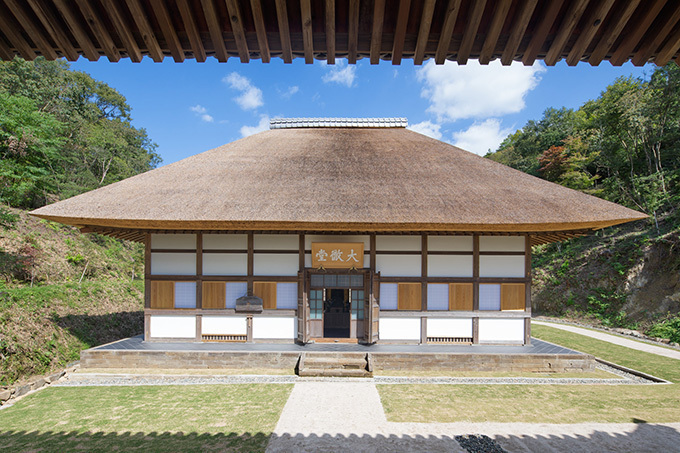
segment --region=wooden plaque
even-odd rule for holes
[[[312,267],[316,268],[337,269],[346,269],[355,268],[360,269],[364,267],[364,243],[312,243]]]

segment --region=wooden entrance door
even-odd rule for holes
[[[307,288],[309,287],[307,271],[298,273],[298,294],[297,317],[297,342],[304,344],[309,341],[309,309]]]

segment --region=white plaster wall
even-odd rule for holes
[[[202,334],[213,335],[247,335],[247,322],[245,316],[208,316],[204,315],[202,318]]]
[[[428,236],[428,251],[466,251],[473,252],[473,236]]]
[[[498,251],[509,251],[520,252],[525,251],[525,240],[524,236],[480,236],[480,251],[487,251],[491,252]]]
[[[218,275],[241,276],[247,275],[247,254],[234,254],[212,253],[203,253],[203,275]]]
[[[254,275],[259,276],[297,276],[299,269],[299,254],[258,254],[257,252],[254,256]]]
[[[479,339],[480,343],[524,343],[524,319],[489,319],[479,318]]]
[[[196,250],[196,235],[192,234],[151,234],[151,245],[152,249],[179,249]]]
[[[428,269],[427,267],[428,276],[433,277],[473,277],[473,256],[459,255],[428,255]]]
[[[471,338],[473,335],[472,318],[466,318],[444,319],[432,318],[427,318],[427,337],[454,337]]]
[[[376,255],[376,270],[381,273],[381,276],[410,277],[420,277],[422,268],[420,255]]]
[[[421,249],[422,241],[421,236],[389,235],[391,236],[376,236],[376,251],[420,251]]]
[[[151,253],[151,275],[196,275],[196,253]]]
[[[297,337],[296,326],[296,317],[261,317],[255,316],[253,319],[253,339],[293,339]]]
[[[254,250],[299,250],[299,235],[269,234],[254,234]]]
[[[311,250],[312,242],[335,243],[364,243],[364,251],[368,251],[370,248],[370,237],[367,235],[305,235],[305,250]]]
[[[379,323],[379,336],[380,340],[415,340],[419,341],[421,333],[420,324],[421,322],[420,317],[416,318],[385,318],[381,316]]]
[[[208,250],[223,250],[230,249],[234,250],[238,249],[243,250],[247,250],[247,234],[204,234],[202,237],[203,249]]]
[[[154,315],[149,318],[150,328],[150,337],[155,338],[195,338],[196,334],[196,320],[195,316],[180,316]]]
[[[512,256],[490,255],[482,255],[479,257],[480,269],[480,277],[512,277],[523,278],[525,275],[525,256]]]

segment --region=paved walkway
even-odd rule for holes
[[[579,334],[626,347],[633,349],[658,355],[680,360],[680,351],[653,345],[624,338],[620,336],[608,334],[606,333],[578,327],[559,323],[553,323],[549,322],[532,320],[532,324],[539,325],[544,325],[563,330]]]

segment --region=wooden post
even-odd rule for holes
[[[195,341],[198,342],[202,342],[202,313],[201,315],[200,313],[196,315],[196,334]]]
[[[472,331],[473,337],[473,344],[479,344],[479,317],[474,317],[472,318],[473,326],[473,333]]]
[[[305,268],[305,235],[300,233],[299,238],[299,272],[303,272]]]
[[[202,252],[203,247],[202,244],[202,233],[197,233],[196,236],[196,309],[201,310],[202,308],[202,263],[203,265]],[[197,336],[199,333],[197,330]]]
[[[531,237],[527,234],[525,238],[525,276],[526,280],[525,293],[525,310],[529,316],[525,320],[525,332],[524,341],[525,345],[531,345],[531,322],[532,304],[531,295],[532,283],[531,260],[532,256],[531,241]]]
[[[253,294],[253,285],[254,263],[254,236],[252,232],[249,232],[247,238],[247,245],[248,249],[247,254],[247,294]]]
[[[253,343],[253,317],[252,315],[248,315],[246,319],[247,325],[246,343]]]
[[[421,317],[421,334],[420,343],[423,344],[427,344],[427,317]]]
[[[149,341],[150,339],[150,315],[146,313],[144,315],[144,341]]]
[[[422,284],[421,307],[421,311],[427,311],[427,294],[428,288],[427,284],[428,266],[428,238],[426,233],[421,234],[421,274]]]
[[[144,295],[145,309],[150,309],[151,307],[150,281],[151,275],[151,235],[147,232],[145,235],[145,247],[144,266],[144,270],[145,286]]]
[[[531,345],[531,319],[532,318],[529,317],[525,318],[525,328],[524,343],[526,346]]]
[[[370,269],[372,273],[375,273],[376,269],[376,235],[375,233],[371,233],[369,237],[370,257]]]
[[[473,239],[473,311],[479,311],[479,277],[480,273],[479,266],[480,261],[479,256],[479,245],[480,239],[479,235],[474,234]]]

